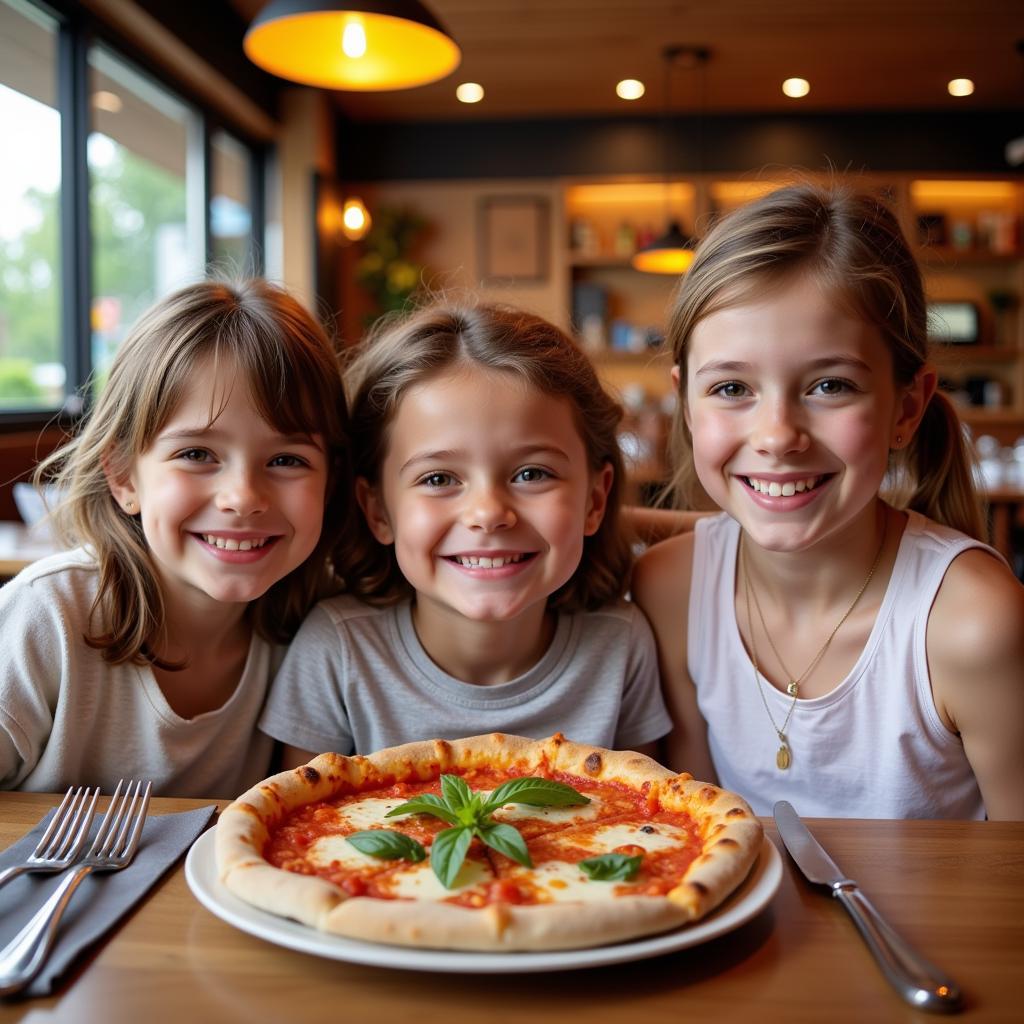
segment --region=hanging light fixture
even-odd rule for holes
[[[253,20],[244,38],[243,49],[252,62],[277,76],[310,86],[355,91],[386,91],[423,85],[449,75],[460,63],[461,51],[449,33],[421,2],[409,0],[271,0]]]
[[[668,224],[665,233],[637,251],[631,261],[634,268],[644,272],[679,275],[686,272],[694,258],[694,242],[684,234],[680,221],[671,216],[671,192],[670,188],[672,139],[671,126],[672,119],[671,104],[671,75],[674,64],[685,59],[687,66],[704,68],[711,54],[706,48],[673,45],[665,48],[663,55],[665,63],[665,111],[664,126],[666,207]],[[701,121],[698,148],[702,152],[703,136],[704,79],[702,74],[701,91]]]

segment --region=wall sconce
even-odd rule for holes
[[[356,241],[364,237],[371,227],[372,220],[363,200],[355,195],[345,200],[342,210],[342,231],[345,237],[351,241]]]
[[[386,91],[428,84],[451,73],[461,61],[461,50],[443,25],[417,0],[271,0],[252,21],[242,46],[248,58],[266,71],[289,80],[316,87],[358,91]]]

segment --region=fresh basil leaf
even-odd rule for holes
[[[473,829],[465,826],[457,826],[442,831],[435,836],[431,849],[430,857],[432,869],[445,888],[451,889],[462,865],[473,837]]]
[[[525,840],[516,828],[507,824],[499,823],[476,829],[476,834],[488,846],[524,866],[529,867],[533,865]]]
[[[404,859],[413,862],[423,861],[426,857],[426,851],[419,842],[404,834],[393,830],[373,829],[356,832],[345,837],[347,841],[362,853],[381,859],[388,860]]]
[[[611,853],[579,861],[577,866],[592,880],[601,881],[630,881],[634,879],[639,870],[643,859],[641,855],[629,856],[621,854]]]
[[[459,820],[440,797],[434,794],[427,793],[419,796],[389,811],[385,816],[389,818],[394,816],[417,813],[432,815],[452,825],[459,825]]]
[[[519,803],[537,806],[570,806],[587,804],[591,800],[570,786],[556,781],[536,777],[525,777],[512,780],[499,786],[490,796],[485,806],[487,814],[506,803]]]
[[[459,776],[447,774],[443,774],[440,778],[442,796],[449,809],[457,814],[462,809],[470,805],[473,795],[472,791],[466,782]]]

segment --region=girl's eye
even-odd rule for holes
[[[712,393],[725,398],[740,398],[745,396],[748,392],[746,386],[741,383],[733,381],[729,381],[719,385],[712,389]]]
[[[268,464],[273,467],[305,467],[309,465],[307,461],[295,455],[289,454],[276,455]]]
[[[816,383],[811,390],[827,396],[843,394],[855,389],[853,384],[846,380],[838,378],[826,378]]]
[[[534,466],[526,467],[518,471],[513,478],[513,482],[521,482],[526,483],[539,482],[550,478],[551,474],[545,470]]]
[[[442,488],[450,486],[455,482],[455,478],[451,474],[442,472],[434,472],[422,478],[420,483],[429,488]]]
[[[211,455],[207,450],[199,448],[191,448],[178,453],[178,457],[188,462],[199,463],[205,463],[212,459]]]

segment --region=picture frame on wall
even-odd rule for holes
[[[526,195],[486,196],[479,203],[478,224],[479,278],[484,285],[538,283],[546,282],[549,276],[550,234],[550,205],[547,197]]]

